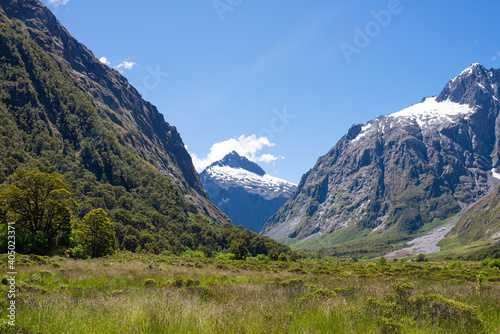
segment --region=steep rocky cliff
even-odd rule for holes
[[[489,195],[482,199],[468,210],[460,219],[447,236],[451,238],[457,238],[460,244],[465,244],[476,241],[482,240],[500,243],[500,187],[496,187]],[[500,175],[494,169],[492,172],[496,178],[500,178]]]
[[[274,238],[286,236],[300,240],[330,233],[350,225],[356,225],[358,230],[367,230],[388,235],[407,234],[415,233],[425,224],[444,220],[459,212],[463,206],[484,196],[491,190],[492,168],[497,167],[499,163],[500,120],[498,116],[500,105],[500,71],[495,69],[488,70],[476,62],[449,82],[438,96],[427,98],[404,110],[374,119],[366,124],[353,125],[345,136],[325,155],[319,158],[315,166],[303,176],[297,190],[284,205],[265,225],[263,233]]]

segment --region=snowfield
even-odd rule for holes
[[[210,166],[206,171],[209,176],[221,187],[225,189],[232,187],[244,187],[247,192],[257,194],[267,199],[270,199],[278,197],[288,197],[296,190],[296,185],[288,181],[266,174],[261,176],[241,168],[235,168],[227,166]]]

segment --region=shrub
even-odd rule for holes
[[[494,259],[489,262],[489,267],[492,268],[499,268],[500,270],[500,259]]]
[[[478,283],[477,287],[476,285],[476,289],[478,292],[482,292],[483,291],[491,288],[491,286],[485,283],[484,282],[484,281],[486,277],[486,273],[482,271],[476,276],[476,280]]]
[[[187,257],[200,258],[204,258],[206,257],[204,252],[200,250],[194,251],[188,247],[186,247],[186,249],[183,253],[183,255]]]
[[[34,284],[40,284],[42,280],[41,280],[40,276],[36,274],[32,274],[30,278],[30,282]]]
[[[179,288],[183,288],[182,287],[184,284],[184,277],[179,275],[175,275],[173,279],[172,286]]]
[[[380,332],[383,334],[395,334],[402,333],[402,326],[397,320],[389,318],[383,317],[381,317],[378,321],[378,323],[380,328]]]
[[[305,283],[301,278],[294,278],[292,279],[283,281],[279,284],[283,287],[302,287],[306,284]]]
[[[485,258],[481,263],[481,266],[484,267],[488,267],[490,262],[493,261],[489,258]]]
[[[328,289],[322,289],[315,286],[312,287],[313,291],[300,298],[300,300],[313,299],[313,298],[328,299],[336,297],[336,293]]]
[[[269,257],[263,254],[258,254],[257,256],[257,260],[261,261],[265,261],[269,260]]]
[[[307,271],[304,269],[300,267],[294,267],[287,269],[288,272],[292,272],[300,274],[307,274]]]
[[[417,262],[427,262],[428,260],[425,255],[426,254],[421,253],[419,254],[418,254],[415,260]]]
[[[455,268],[457,266],[457,262],[456,261],[452,261],[448,263],[447,266],[449,268]]]
[[[80,246],[75,246],[71,251],[71,256],[75,258],[76,259],[87,259],[88,257],[88,255],[84,249]]]
[[[41,282],[44,283],[49,277],[53,275],[53,273],[51,271],[47,270],[43,270],[38,274],[40,274]]]
[[[402,305],[403,305],[407,304],[408,300],[411,295],[412,290],[414,289],[414,285],[411,283],[394,283],[392,286],[395,291],[396,300],[395,300],[397,304]]]
[[[416,295],[409,298],[413,311],[418,316],[423,316],[427,317],[429,316],[437,320],[439,319],[470,324],[477,324],[481,322],[478,317],[476,309],[461,302],[456,301],[444,298],[443,296],[434,294],[428,295]]]
[[[144,286],[147,288],[152,288],[157,286],[157,284],[156,280],[152,278],[149,278],[144,281]]]

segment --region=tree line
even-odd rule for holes
[[[141,231],[130,225],[125,226],[121,223],[112,223],[103,208],[93,209],[80,219],[74,216],[72,209],[78,207],[69,185],[60,174],[21,170],[14,175],[14,182],[0,192],[0,250],[7,250],[7,227],[9,223],[15,223],[17,252],[27,254],[38,254],[43,255],[61,253],[80,258],[91,257],[99,257],[112,254],[119,249],[134,252],[160,253],[164,252],[180,254],[187,249],[193,249],[209,256],[225,251],[232,253],[235,259],[244,259],[249,255],[269,255],[271,259],[278,258],[280,254],[290,253],[285,245],[281,246],[272,240],[245,229],[241,226],[234,226],[228,223],[218,227],[200,215],[194,215],[177,239],[169,239],[148,229]],[[171,236],[173,231],[162,231]]]

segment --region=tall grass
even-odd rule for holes
[[[364,262],[353,264],[345,262],[319,261],[302,261],[295,263],[227,261],[223,263],[210,259],[169,258],[145,257],[125,260],[120,257],[88,261],[59,259],[59,265],[41,264],[19,268],[18,281],[18,306],[15,332],[38,333],[251,333],[471,333],[500,333],[500,271],[486,271],[488,288],[479,291],[473,275],[483,269],[475,263],[453,265],[453,272],[447,264],[427,263],[415,267],[400,263],[389,263],[385,266]],[[441,295],[444,301],[437,298],[435,303],[422,304],[422,310],[441,310],[444,316],[432,311],[415,310],[410,302],[404,305],[394,297],[396,292],[393,283],[412,282],[411,296]],[[463,324],[455,305],[466,307],[477,314],[479,321],[473,324]],[[53,272],[43,282],[33,277],[43,271]],[[5,302],[3,301],[1,318],[5,317]],[[423,303],[428,299],[419,297],[418,302]]]

